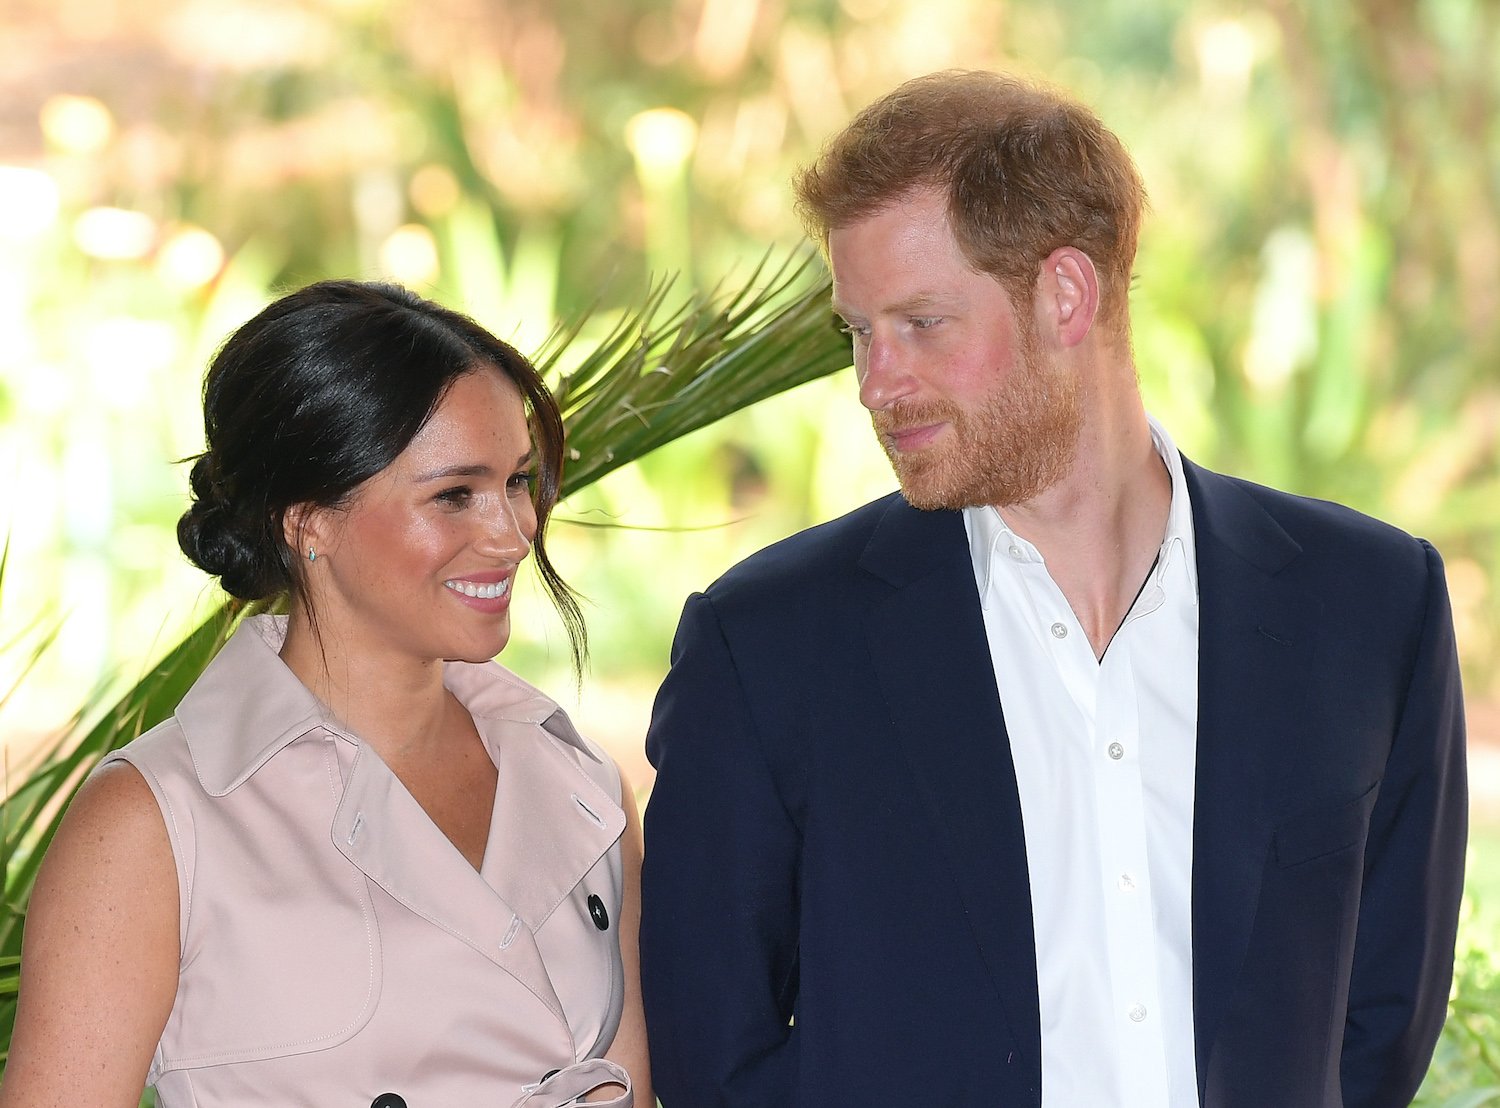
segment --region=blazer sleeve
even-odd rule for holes
[[[1462,886],[1467,823],[1464,714],[1452,619],[1441,561],[1435,549],[1424,542],[1427,571],[1426,610],[1415,662],[1370,826],[1341,1061],[1342,1099],[1347,1108],[1404,1108],[1413,1098],[1423,1078],[1446,1015]]]
[[[644,818],[646,846],[642,882],[642,984],[655,1088],[664,1108],[767,1105],[795,1108],[798,1039],[791,1024],[797,989],[797,897],[800,833],[783,800],[756,727],[751,704],[712,601],[701,593],[688,600],[674,642],[671,668],[657,697],[646,750],[658,773]]]

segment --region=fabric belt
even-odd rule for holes
[[[623,1093],[611,1099],[589,1102],[589,1108],[634,1108],[634,1097],[630,1077],[626,1070],[617,1064],[601,1057],[578,1062],[558,1070],[536,1085],[529,1087],[510,1108],[567,1108],[582,1104],[580,1098],[607,1085],[623,1086]]]

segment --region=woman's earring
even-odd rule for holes
[[[316,561],[317,554],[315,548],[310,545],[307,552],[307,560],[311,563]]]

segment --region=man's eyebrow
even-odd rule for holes
[[[897,314],[911,312],[931,307],[942,300],[937,294],[923,291],[912,295],[881,308],[876,314]],[[846,305],[834,301],[831,306],[833,313],[848,320],[850,313]]]
[[[940,298],[937,294],[929,292],[920,292],[888,306],[886,310],[890,312],[908,312],[931,307],[939,302]]]

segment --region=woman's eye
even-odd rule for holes
[[[535,471],[529,470],[515,473],[508,479],[507,488],[513,493],[518,493],[524,491],[530,493],[536,479]]]
[[[435,500],[446,507],[464,507],[469,503],[473,495],[472,489],[467,486],[459,486],[445,489],[435,496]]]

